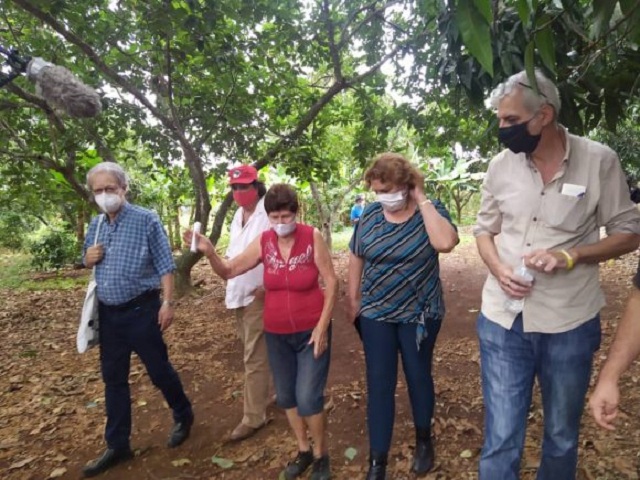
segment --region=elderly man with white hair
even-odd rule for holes
[[[544,436],[537,480],[573,480],[576,474],[579,428],[591,372],[593,355],[599,348],[601,335],[599,311],[606,304],[599,284],[598,263],[637,249],[640,239],[640,214],[631,200],[617,154],[604,145],[572,134],[558,123],[560,104],[558,90],[550,80],[537,70],[534,84],[524,71],[514,75],[492,92],[488,104],[498,113],[500,141],[508,148],[491,160],[483,185],[481,206],[474,231],[479,252],[490,271],[482,295],[482,307],[477,323],[481,355],[482,384],[485,409],[484,443],[479,468],[480,480],[518,480],[534,381],[537,377],[541,392],[544,417]],[[523,268],[528,269],[529,280],[516,273]],[[600,239],[600,227],[605,227],[608,237]]]
[[[173,291],[175,266],[167,236],[157,215],[149,210],[128,203],[125,197],[128,187],[127,175],[119,165],[105,161],[93,167],[87,174],[87,183],[97,204],[104,213],[94,218],[89,227],[84,246],[83,263],[89,268],[95,267],[98,301],[101,372],[105,387],[105,403],[107,419],[105,433],[107,448],[103,454],[83,468],[84,477],[95,476],[134,456],[130,448],[131,420],[131,399],[128,379],[131,354],[135,352],[144,365],[153,383],[162,393],[173,414],[174,424],[167,442],[168,447],[173,448],[183,443],[189,435],[194,418],[191,404],[185,393],[180,379],[169,360],[162,334],[171,325],[174,315]]]

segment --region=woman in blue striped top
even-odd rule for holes
[[[431,201],[425,196],[423,188],[424,179],[418,170],[400,154],[384,153],[376,158],[365,174],[365,182],[376,194],[376,201],[365,208],[351,239],[348,284],[350,318],[356,321],[361,332],[365,355],[368,394],[367,417],[370,446],[370,465],[367,480],[384,480],[386,473],[387,457],[391,441],[395,410],[394,400],[397,378],[398,351],[401,357],[411,403],[416,434],[416,442],[412,470],[421,476],[433,468],[434,456],[430,427],[435,401],[431,370],[434,345],[444,314],[444,304],[439,272],[438,253],[451,251],[459,241],[456,228],[444,206],[437,200]]]

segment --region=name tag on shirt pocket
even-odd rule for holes
[[[585,196],[586,191],[586,187],[581,185],[566,183],[564,183],[562,187],[561,194],[572,197],[581,198]]]
[[[587,211],[587,200],[584,196],[584,193],[580,196],[564,194],[564,193],[548,195],[545,202],[544,212],[543,217],[546,224],[550,227],[565,231],[574,232],[585,222]]]

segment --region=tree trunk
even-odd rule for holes
[[[77,210],[76,231],[76,239],[79,245],[83,245],[85,238],[85,228],[84,230],[85,222],[85,204],[81,202]]]
[[[170,222],[173,223],[174,231],[174,236],[173,241],[174,245],[174,249],[179,249],[182,242],[181,238],[180,215],[180,207],[176,208],[178,209],[174,209],[174,214],[170,217],[172,217]]]
[[[192,268],[202,256],[200,253],[193,253],[188,250],[183,250],[182,253],[176,260],[175,284],[176,296],[180,297],[187,293],[191,290],[191,278],[190,273]],[[231,192],[229,192],[219,207],[215,215],[211,233],[209,238],[213,245],[216,245],[220,237],[222,228],[229,209],[233,202],[233,197]],[[211,275],[216,275],[212,271]]]
[[[318,216],[320,220],[320,230],[330,250],[332,246],[332,238],[331,234],[332,218],[331,211],[327,209],[322,200],[322,196],[318,188],[318,185],[311,180],[310,185],[312,196],[318,210]]]
[[[326,243],[330,251],[332,251],[332,220],[330,217],[328,222],[323,222],[322,227],[322,233]]]

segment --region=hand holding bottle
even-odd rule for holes
[[[524,299],[532,289],[534,279],[533,272],[528,269],[523,261],[521,265],[515,268],[509,280],[509,290],[513,291],[513,295],[503,288],[508,295],[508,297],[505,303],[505,309],[513,313],[520,313],[524,307]]]

